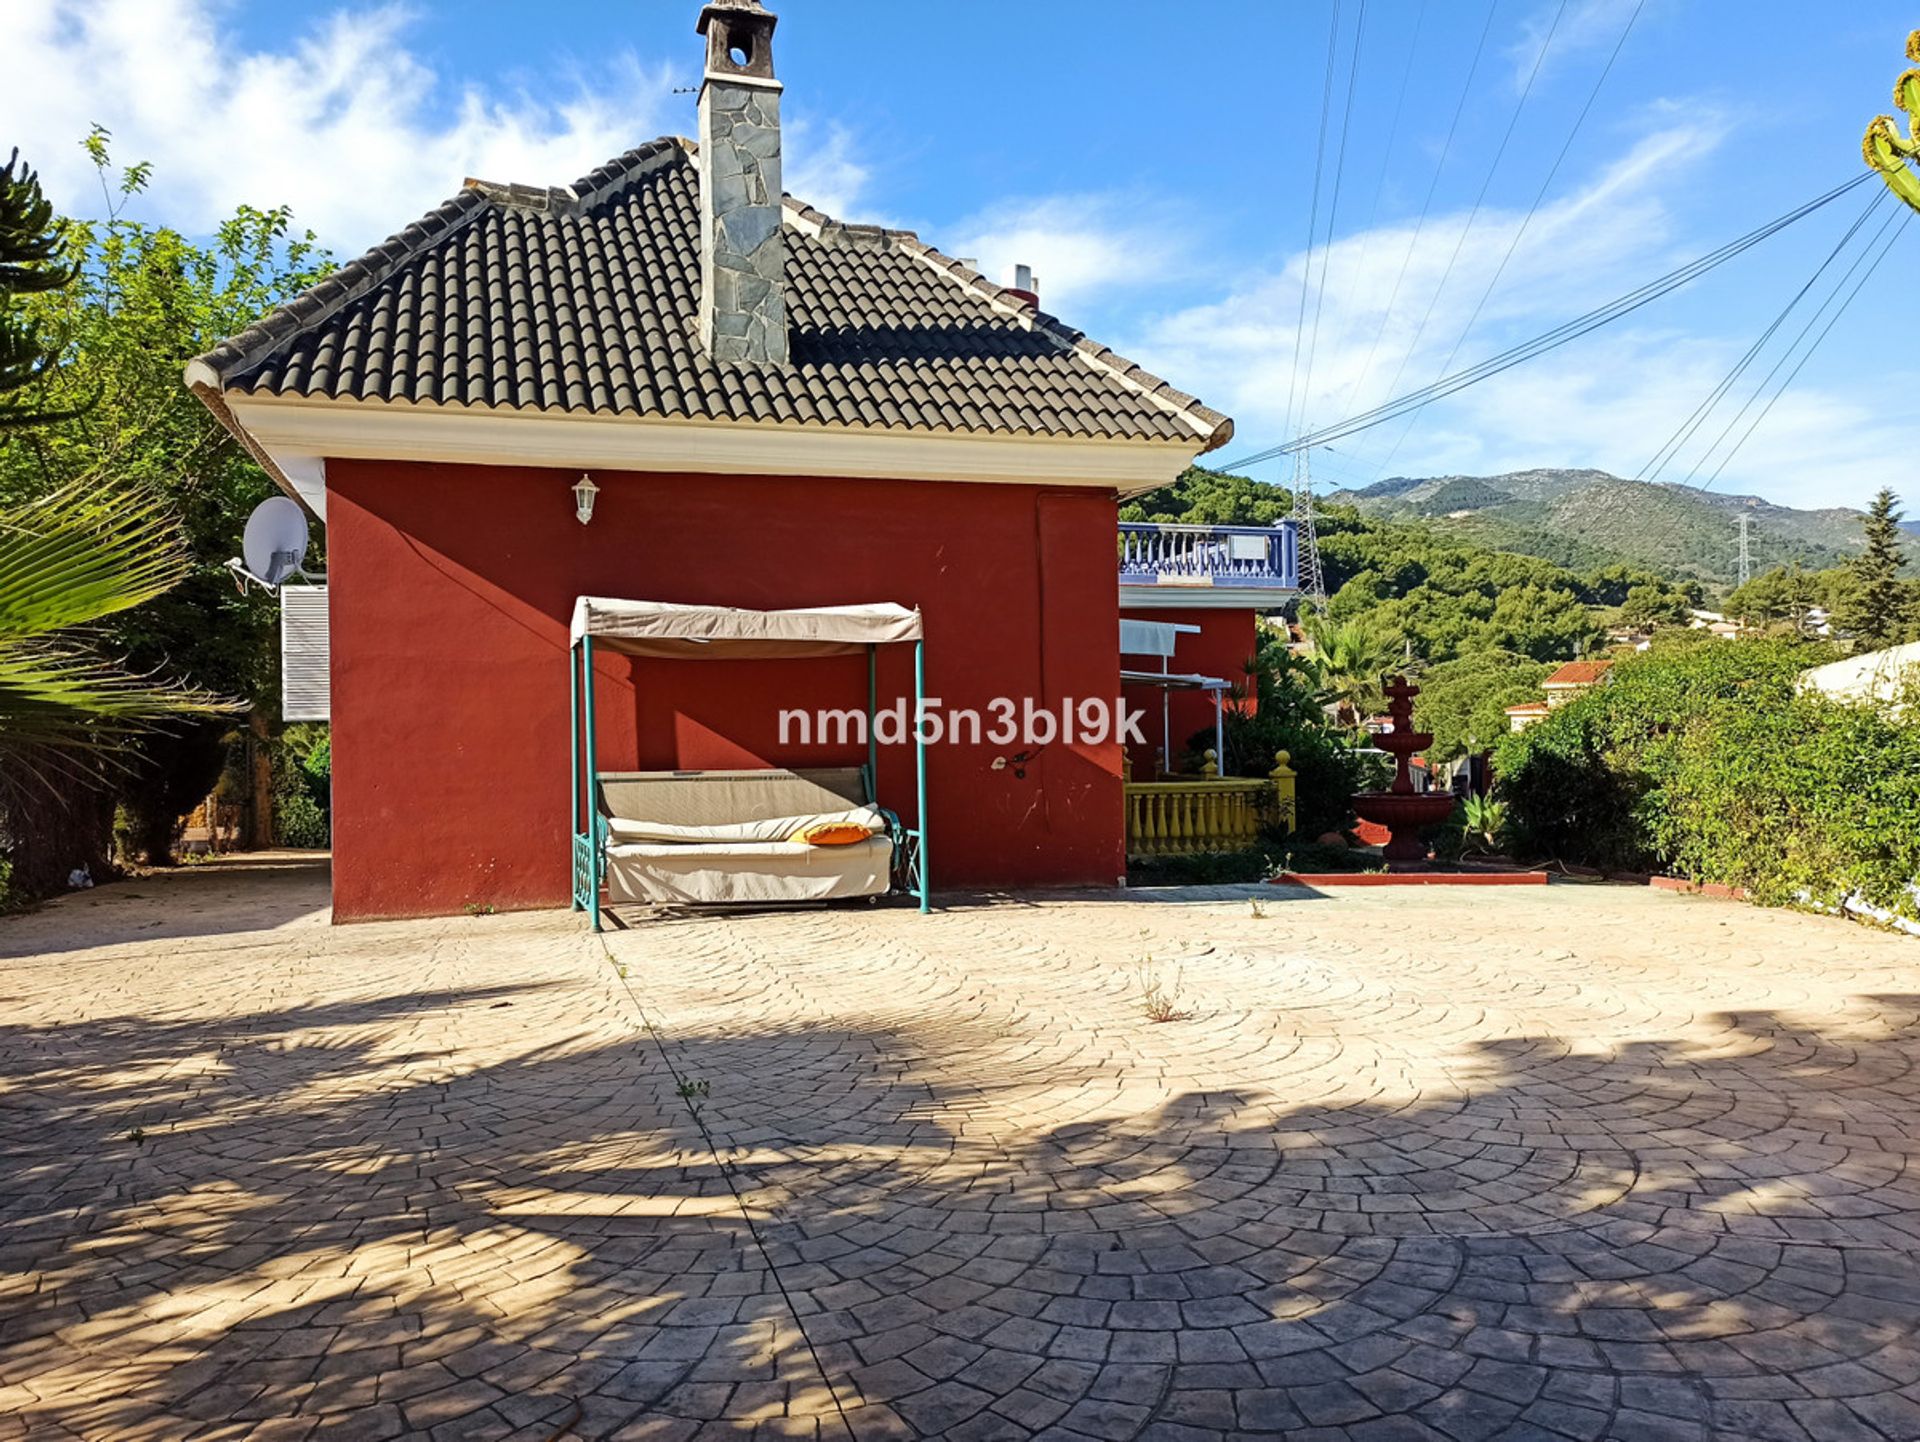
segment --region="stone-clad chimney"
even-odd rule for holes
[[[708,40],[705,72],[698,103],[701,210],[701,289],[699,318],[701,339],[715,361],[784,365],[789,357],[784,303],[785,246],[782,231],[782,166],[779,104],[782,87],[774,77],[770,44],[777,19],[754,0],[712,0],[701,12],[697,30]]]

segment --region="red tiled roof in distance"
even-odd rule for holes
[[[1613,664],[1611,660],[1578,660],[1565,663],[1543,681],[1545,687],[1562,687],[1585,686],[1596,684]]]

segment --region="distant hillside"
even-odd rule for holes
[[[1596,470],[1540,469],[1489,477],[1392,478],[1358,490],[1336,492],[1327,498],[1384,518],[1421,520],[1438,533],[1492,548],[1530,554],[1581,570],[1623,561],[1638,563],[1672,577],[1728,586],[1737,579],[1737,515],[1750,515],[1750,553],[1755,571],[1796,562],[1811,570],[1842,564],[1861,549],[1863,512],[1846,508],[1800,510],[1774,505],[1757,497],[1726,495],[1673,484],[1630,481]],[[1906,530],[1920,537],[1920,524],[1908,523]]]

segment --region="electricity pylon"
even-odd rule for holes
[[[1296,452],[1292,491],[1293,502],[1291,517],[1295,526],[1300,591],[1302,596],[1321,608],[1326,604],[1327,594],[1317,541],[1317,513],[1313,504],[1309,451]]]

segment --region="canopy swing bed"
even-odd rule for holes
[[[607,903],[690,904],[813,902],[907,892],[929,911],[925,738],[914,727],[916,807],[914,827],[877,803],[878,647],[890,644],[914,645],[914,717],[924,706],[924,641],[920,611],[888,603],[767,611],[582,596],[575,601],[570,636],[572,903],[599,932]],[[853,767],[600,773],[596,764],[593,662],[602,650],[635,657],[716,660],[805,658],[867,654],[866,762]]]

